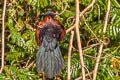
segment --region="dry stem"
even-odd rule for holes
[[[75,25],[73,25],[73,26],[66,30],[66,34],[67,33],[74,29],[75,27]]]
[[[33,66],[33,65],[35,62],[35,60],[33,61],[25,68],[28,69]]]
[[[70,67],[71,63],[70,65],[71,61],[71,57],[72,47],[74,34],[74,31],[71,31],[71,35],[69,45],[69,46],[68,59],[68,73],[67,80],[68,80],[72,79],[70,77],[71,72],[70,74]]]
[[[76,11],[76,17],[75,15],[76,23],[75,21],[76,28],[75,26],[77,40],[78,48],[80,59],[81,66],[82,70],[82,79],[85,80],[85,72],[83,59],[82,50],[80,37],[79,28],[78,29],[79,23],[79,11],[80,13],[79,8],[79,0],[75,0],[75,4],[76,8],[75,13]]]
[[[2,19],[2,55],[1,66],[0,73],[1,73],[4,67],[4,54],[5,44],[5,40],[4,42],[5,38],[4,40],[5,34],[5,23],[4,25],[5,21],[5,17],[6,5],[6,0],[4,0],[3,10]]]
[[[81,17],[87,10],[93,6],[96,0],[93,0],[90,5],[83,10],[79,15]],[[71,27],[67,30],[66,29],[66,33],[67,33],[74,29],[75,27],[75,25]]]
[[[94,73],[94,71],[91,72],[87,74],[84,75],[87,76],[88,76]],[[74,80],[79,80],[83,78],[81,77],[79,77]]]
[[[85,8],[80,14],[80,17],[90,8],[93,6],[96,0],[93,0],[90,5]]]
[[[103,43],[101,43],[99,50],[99,52],[97,53],[99,53],[97,57],[96,64],[94,69],[95,71],[93,75],[93,80],[96,80],[97,71],[99,62],[100,61],[100,57],[102,52],[103,47]],[[106,15],[104,27],[103,31],[105,35],[106,31],[108,20],[110,9],[110,0],[108,0],[108,5]]]

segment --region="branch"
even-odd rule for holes
[[[79,23],[79,11],[80,13],[79,8],[79,0],[75,0],[75,4],[76,8],[75,13],[76,11],[76,17],[75,15],[76,23],[75,21],[76,28],[75,26],[77,40],[78,48],[80,59],[81,66],[82,70],[82,76],[83,80],[85,80],[85,72],[83,59],[82,50],[80,37],[79,28],[78,29]]]
[[[90,5],[83,10],[79,15],[81,17],[87,10],[93,6],[96,0],[93,0]],[[75,27],[75,25],[71,27],[67,30],[66,29],[66,33],[67,33],[74,29]]]
[[[67,33],[74,29],[75,27],[75,25],[73,25],[73,26],[66,30],[66,34]]]
[[[96,46],[100,45],[100,43],[97,43],[93,44],[89,46],[85,47],[86,48],[82,51],[84,52]]]
[[[100,59],[104,59],[108,57],[111,57],[120,47],[119,45],[111,54],[109,53],[110,54],[103,56],[105,57],[100,57]],[[83,50],[83,55],[88,57],[91,58],[97,59],[97,57],[86,54],[85,51],[89,49],[88,47],[87,49]],[[100,45],[100,43],[98,43],[91,45],[90,49],[91,48],[95,46]],[[73,47],[74,50],[78,52],[78,50],[77,49]],[[104,53],[106,53],[105,51]]]
[[[17,25],[21,27],[19,23],[17,22],[13,16],[10,17],[15,21],[15,22]],[[30,30],[34,31],[37,30],[32,27],[28,29],[30,29]],[[26,22],[25,23],[26,25]]]
[[[67,1],[68,0],[66,0],[64,9],[63,9],[61,13],[56,16],[63,14],[66,10],[68,6]]]
[[[80,17],[90,8],[93,6],[96,0],[93,0],[90,5],[85,8],[80,14]]]
[[[88,76],[94,73],[94,71],[91,72],[87,74],[84,75],[87,76]],[[79,77],[74,80],[79,80],[83,77]]]
[[[0,73],[1,73],[4,67],[4,54],[5,44],[5,40],[4,42],[5,38],[4,40],[5,34],[5,17],[6,5],[6,0],[4,0],[3,10],[2,19],[2,55],[1,66]]]
[[[97,33],[98,33],[100,26],[100,5],[98,4],[96,4],[98,8],[98,24]]]
[[[69,45],[69,46],[68,59],[68,73],[67,80],[68,80],[72,79],[70,77],[71,72],[70,74],[70,67],[71,63],[70,65],[71,61],[71,54],[73,41],[74,33],[74,31],[71,31],[71,35]]]
[[[75,16],[70,16],[72,17],[67,18],[66,23],[69,25],[67,26],[72,26],[75,22]],[[70,25],[69,22],[70,21],[71,21],[72,18],[72,21]]]
[[[97,37],[96,35],[91,29],[88,25],[84,16],[83,17],[84,22],[87,27],[97,40],[97,41],[101,42],[100,41]]]
[[[25,68],[28,69],[33,66],[33,65],[35,62],[35,60],[33,61]]]
[[[92,78],[89,71],[87,67],[85,65],[85,68],[87,71],[90,78],[90,80],[92,80]],[[85,74],[85,76],[86,76],[86,75]]]
[[[103,47],[103,43],[101,43],[99,50],[99,52],[97,53],[99,53],[97,57],[96,64],[94,69],[95,71],[93,75],[93,80],[96,80],[97,71],[99,62],[100,61],[100,57],[102,52]],[[106,31],[108,20],[110,9],[110,0],[108,0],[108,5],[106,15],[105,22],[103,30],[103,31],[105,35]]]
[[[118,6],[120,9],[120,5],[117,0],[114,0]]]

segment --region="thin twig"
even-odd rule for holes
[[[87,67],[85,65],[85,68],[87,71],[90,78],[90,80],[92,80],[92,78],[89,71]]]
[[[108,40],[108,42],[107,43],[99,39],[97,36],[88,25],[84,16],[83,14],[83,19],[85,24],[90,31],[92,33],[99,43],[103,43],[105,45],[109,44],[110,41],[109,38],[105,37],[104,39]]]
[[[4,42],[5,38],[4,40],[5,36],[5,16],[6,6],[6,2],[8,1],[4,0],[3,10],[2,19],[2,55],[1,66],[0,73],[1,73],[4,67],[4,56],[5,44],[5,40]]]
[[[99,42],[101,42],[101,40],[99,40],[95,33],[94,33],[88,25],[84,16],[83,17],[84,22],[87,27],[91,32],[97,40]]]
[[[84,52],[96,46],[100,45],[100,43],[96,43],[91,45],[87,47],[84,47],[86,48],[82,51]]]
[[[98,24],[97,33],[98,33],[100,26],[100,5],[98,4],[96,4],[98,8]]]
[[[25,68],[28,69],[33,66],[33,65],[35,62],[35,60],[33,61]]]
[[[95,70],[94,74],[93,75],[93,80],[96,80],[97,71],[100,59],[100,58],[102,51],[103,47],[103,43],[101,43],[98,54],[95,66],[94,70]],[[108,0],[108,5],[106,15],[105,22],[103,30],[103,31],[105,35],[106,31],[108,20],[110,9],[110,0]]]
[[[66,1],[65,5],[66,3],[64,10],[63,8],[62,12],[57,15],[57,16],[63,14],[67,8],[68,7],[67,0]]]
[[[93,71],[87,74],[84,75],[86,76],[90,75],[94,73],[94,69]],[[74,80],[79,80],[83,78],[81,77],[79,77]]]
[[[93,6],[96,0],[93,0],[90,5],[85,8],[80,14],[80,17],[90,8]]]
[[[79,15],[81,17],[87,10],[93,6],[96,0],[93,0],[90,5],[83,10]],[[75,27],[75,25],[71,27],[67,30],[66,29],[66,33],[67,33],[74,29]]]
[[[69,46],[68,59],[68,73],[67,80],[71,80],[70,75],[71,75],[70,71],[70,67],[71,63],[70,65],[71,61],[71,56],[72,48],[73,44],[72,46],[73,43],[74,31],[71,31],[71,35],[69,45]]]
[[[66,30],[66,34],[67,33],[74,29],[75,27],[75,25],[73,25],[73,26]]]
[[[29,58],[26,63],[25,68],[27,67],[30,61],[33,56],[29,56]]]
[[[114,0],[118,6],[120,9],[120,5],[117,0]]]
[[[80,59],[81,66],[82,70],[82,79],[85,80],[85,72],[84,65],[85,67],[83,60],[82,49],[80,37],[79,28],[78,29],[79,23],[79,11],[80,13],[79,8],[79,0],[75,0],[75,4],[76,10],[75,9],[76,14],[75,19],[76,19],[75,23],[76,27],[75,28],[77,40],[78,48]]]
[[[21,26],[20,25],[13,16],[11,17],[19,27],[23,27]],[[37,30],[32,27],[28,29],[30,29],[30,30],[34,31]],[[25,22],[25,24],[26,24],[26,23]]]
[[[93,6],[91,6],[91,10],[85,13],[87,14],[91,13],[93,10]]]
[[[86,49],[87,47],[88,49],[88,46],[91,41],[96,39],[97,38],[93,38],[87,41]]]
[[[104,59],[113,55],[120,47],[119,45],[112,53],[104,56],[105,57],[100,57],[100,59]],[[88,57],[91,58],[97,59],[97,57],[93,56],[91,56],[85,53],[85,50],[86,52],[89,48],[88,46],[88,48],[83,50],[83,55]],[[94,47],[98,45],[100,45],[100,43],[96,43],[96,44],[89,45],[92,46],[90,48]],[[73,47],[74,51],[78,51],[77,52],[79,51],[77,49]],[[105,51],[105,53],[106,53],[106,52]]]
[[[116,52],[117,52],[117,51],[120,47],[119,45],[112,53],[104,56],[105,57],[101,57],[99,58],[104,59],[111,56]]]
[[[74,24],[75,20],[74,16],[72,16],[68,18],[66,22],[68,25],[68,26],[72,26]],[[68,21],[70,20],[73,19],[71,23],[70,25]]]

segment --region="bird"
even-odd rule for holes
[[[51,79],[57,75],[59,75],[64,68],[64,60],[61,53],[60,49],[57,43],[57,41],[59,42],[63,39],[66,34],[66,31],[64,27],[60,22],[59,20],[55,19],[55,17],[57,13],[56,13],[52,11],[47,11],[43,16],[43,20],[41,20],[38,24],[38,26],[35,32],[35,38],[37,43],[40,47],[37,52],[36,55],[36,65],[38,73],[40,73],[44,72],[46,78],[47,78]]]

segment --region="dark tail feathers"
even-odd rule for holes
[[[37,59],[36,62],[38,73],[40,73],[45,72],[45,76],[48,78],[52,78],[57,75],[60,74],[61,71],[64,67],[64,61],[62,57],[60,49],[57,45],[56,39],[54,38],[49,37],[51,36],[44,36],[42,43],[36,55]]]

